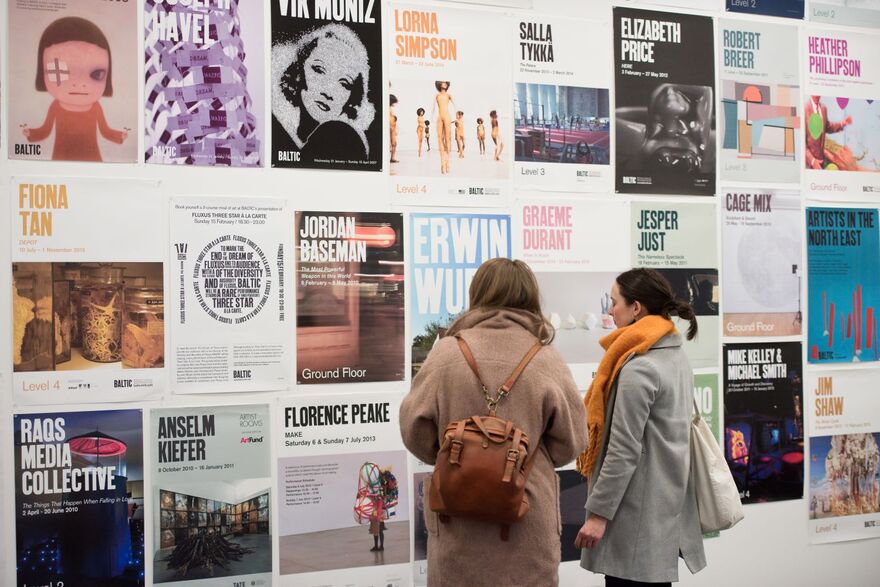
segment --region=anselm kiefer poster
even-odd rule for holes
[[[112,587],[132,587],[144,584],[144,534],[143,435],[142,412],[137,410],[21,414],[14,416],[13,426],[15,462],[16,552],[16,587],[51,585],[55,587],[97,585]]]

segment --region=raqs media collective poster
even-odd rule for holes
[[[133,587],[144,584],[144,511],[143,424],[141,410],[112,410],[55,413],[21,414],[14,416],[15,486],[17,587],[80,585],[105,585],[109,587]]]
[[[271,481],[270,448],[271,443],[269,406],[264,404],[157,409],[150,412],[152,503],[151,511],[153,539],[152,580],[153,584],[173,584],[179,587],[227,587],[231,585],[270,586],[272,575],[272,537],[270,525]]]
[[[877,208],[831,208],[809,207],[807,212],[808,318],[808,362],[813,363],[877,361],[880,354],[877,342],[877,324],[880,299],[880,238]]]
[[[810,2],[810,19],[817,22],[822,22],[831,24],[852,25],[863,27],[880,27],[880,0],[815,0]]]
[[[297,212],[295,216],[296,291],[297,303],[297,383],[302,384],[383,381],[402,381],[405,376],[405,306],[403,215],[398,213]]]
[[[209,166],[260,167],[264,139],[263,60],[263,15],[261,3],[244,0],[199,0],[171,2],[164,0],[144,0],[145,44],[144,48],[145,84],[144,122],[145,126],[145,161],[151,163]]]
[[[411,213],[410,218],[410,236],[412,249],[409,260],[411,285],[410,312],[412,375],[417,373],[436,341],[443,336],[453,321],[468,309],[470,284],[478,268],[484,261],[498,257],[511,257],[511,220],[509,215],[480,214]]]
[[[129,401],[162,393],[165,383],[164,273],[164,228],[167,208],[155,182],[127,179],[123,185],[117,180],[48,177],[16,178],[10,181],[12,268],[12,356],[14,399],[18,404],[36,404]]]
[[[171,250],[174,278],[171,372],[172,389],[177,392],[204,393],[286,389],[289,381],[289,320],[287,314],[285,250],[290,228],[283,200],[264,198],[216,198],[180,197],[171,201]]]

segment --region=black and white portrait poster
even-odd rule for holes
[[[620,8],[614,8],[616,144],[616,192],[622,193],[701,195],[715,195],[715,129],[713,39],[713,23],[710,17]]]
[[[364,0],[356,2],[328,2],[317,0],[283,0],[271,3],[271,61],[272,167],[364,170],[381,171],[382,116],[381,99],[382,63],[381,8],[379,0]]]

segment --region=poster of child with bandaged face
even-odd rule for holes
[[[94,2],[87,0],[61,0],[47,4],[37,3],[26,0],[9,0],[9,49],[14,58],[9,60],[8,141],[10,158],[36,160],[108,162],[137,162],[137,113],[137,2],[105,2],[97,9]]]

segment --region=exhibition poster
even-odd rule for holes
[[[386,109],[382,102],[382,74],[383,70],[381,5],[378,0],[337,2],[317,0],[271,1],[271,70],[272,150],[272,167],[378,171],[382,169],[382,139]]]
[[[880,537],[880,502],[878,498],[878,464],[880,460],[880,412],[876,399],[876,374],[865,370],[812,371],[807,381],[809,400],[807,409],[810,413],[809,464],[809,541],[814,544]]]
[[[12,270],[12,395],[17,404],[69,404],[129,401],[161,394],[165,383],[164,277],[166,202],[159,192],[157,182],[133,179],[117,180],[33,176],[10,179]]]
[[[717,372],[711,373],[700,373],[694,374],[694,400],[701,417],[707,424],[718,442],[722,444],[722,435],[723,401]]]
[[[612,83],[611,66],[611,30],[609,21],[544,17],[531,14],[521,14],[512,21],[514,28],[514,125],[513,154],[515,159],[514,176],[518,186],[532,185],[538,188],[555,190],[610,191],[612,182],[609,89]],[[477,133],[485,139],[485,123],[482,129],[478,120]],[[481,153],[485,147],[479,142]]]
[[[510,170],[516,152],[510,140],[513,129],[511,92],[512,80],[510,64],[513,58],[508,16],[502,13],[434,5],[412,5],[392,3],[389,10],[392,20],[387,40],[389,53],[388,156],[392,190],[398,201],[408,204],[462,206],[495,206],[503,203],[509,186]]]
[[[616,192],[622,193],[696,195],[714,195],[716,179],[715,164],[715,78],[713,21],[711,17],[614,7],[616,148]]]
[[[29,0],[9,0],[8,5],[8,43],[16,58],[7,60],[9,85],[7,115],[8,156],[13,159],[136,163],[137,158],[138,99],[137,61],[138,47],[137,2],[103,2],[98,11],[91,0],[54,0],[48,3]]]
[[[723,345],[724,369],[724,449],[727,462],[744,504],[802,498],[804,481],[804,442],[802,346],[800,342],[756,342]]]
[[[427,557],[428,528],[426,523],[425,498],[430,489],[430,482],[433,466],[422,462],[411,455],[409,463],[412,480],[413,504],[411,509],[412,515],[413,555],[412,566],[413,586],[418,587],[427,587],[427,570],[428,566]]]
[[[105,585],[109,587],[135,587],[144,584],[144,509],[143,416],[141,410],[94,411],[18,414],[13,417],[15,464],[16,558],[17,562],[16,587],[80,585]]]
[[[799,70],[798,52],[791,49],[799,44],[798,29],[794,26],[725,19],[719,21],[720,114],[719,119],[721,150],[721,179],[733,181],[796,183],[800,181],[802,142],[801,136]]]
[[[642,201],[631,203],[631,266],[655,268],[669,281],[677,298],[691,304],[697,318],[699,331],[695,340],[683,342],[693,368],[712,368],[718,366],[718,346],[720,323],[719,311],[720,293],[718,274],[716,204]],[[689,323],[676,320],[678,329],[682,334],[686,333]]]
[[[754,15],[772,16],[797,19],[804,19],[804,0],[726,0],[726,8],[728,11]]]
[[[880,357],[877,338],[878,305],[880,301],[880,234],[878,230],[878,211],[874,208],[830,208],[808,207],[806,211],[807,233],[808,305],[808,362],[813,363],[877,361]]]
[[[405,299],[403,214],[376,212],[297,212],[295,216],[297,384],[309,384],[384,381],[402,381],[405,377]]]
[[[432,348],[456,319],[468,309],[470,283],[479,266],[491,258],[511,256],[511,220],[509,215],[478,214],[411,213],[409,234],[412,248],[409,259],[409,273],[411,282],[410,317],[412,376],[417,373]]]
[[[802,258],[802,214],[799,193],[791,191],[730,188],[722,191],[722,259],[723,335],[728,337],[783,336],[801,335],[805,300],[804,280],[805,274]]]
[[[145,159],[147,163],[240,167],[260,167],[264,138],[263,14],[261,3],[247,0],[194,0],[190,2],[159,0],[144,0],[144,51],[145,85],[144,91]]]
[[[152,487],[151,508],[153,541],[152,580],[153,584],[173,584],[178,587],[225,587],[231,585],[272,585],[272,568],[270,428],[271,424],[269,405],[208,406],[155,409],[150,411],[151,473]]]
[[[880,27],[880,0],[815,0],[810,2],[810,19],[814,21],[843,25],[853,25],[861,27]]]
[[[880,90],[880,62],[875,58],[880,52],[880,40],[877,36],[838,30],[807,28],[805,58],[807,65],[804,113],[805,141],[804,163],[806,170],[805,177],[812,197],[825,199],[875,199],[880,191]]]
[[[173,268],[173,346],[170,357],[172,390],[178,393],[201,393],[278,390],[287,388],[290,376],[290,336],[285,289],[285,246],[289,241],[289,220],[283,200],[266,198],[178,197],[171,200],[170,252]]]
[[[314,587],[330,585],[404,585],[410,583],[410,497],[407,453],[400,443],[398,416],[402,394],[381,392],[373,394],[328,394],[283,401],[279,410],[280,425],[277,436],[278,524],[281,586]]]

